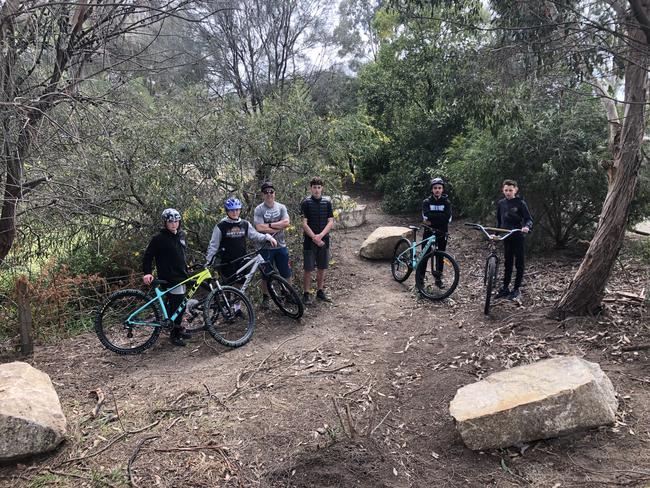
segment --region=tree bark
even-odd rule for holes
[[[628,37],[630,46],[625,73],[625,112],[613,149],[614,162],[608,170],[608,192],[604,202],[598,225],[586,254],[577,272],[569,286],[550,314],[554,318],[563,319],[568,316],[597,314],[600,310],[605,287],[622,245],[631,201],[634,195],[637,179],[642,160],[640,150],[644,132],[646,93],[648,77],[647,72],[649,64],[648,42],[641,22],[634,17],[628,19]],[[636,2],[636,7],[641,9],[646,19],[650,11],[650,0]]]

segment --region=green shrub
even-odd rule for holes
[[[447,151],[442,170],[455,185],[455,211],[492,224],[494,220],[495,203],[501,196],[501,183],[506,177],[518,181],[521,196],[527,201],[535,222],[535,243],[542,245],[549,243],[557,247],[565,247],[572,241],[582,238],[589,238],[597,222],[607,187],[606,175],[598,163],[607,155],[602,145],[607,141],[606,120],[598,102],[583,92],[558,99],[551,93],[533,93],[531,97],[518,99],[522,103],[526,103],[520,120],[494,131],[474,127],[462,136],[456,137]]]

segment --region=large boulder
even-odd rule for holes
[[[363,225],[366,221],[366,216],[367,206],[360,204],[355,206],[352,208],[339,210],[337,222],[337,227],[344,228],[354,228]]]
[[[390,226],[376,228],[362,244],[360,251],[360,256],[370,259],[392,259],[394,248],[398,240],[402,237],[411,236],[413,231],[406,227]]]
[[[66,421],[56,392],[48,375],[23,362],[14,362],[0,365],[0,463],[54,450],[64,438],[66,430]]]
[[[577,357],[561,357],[540,361],[530,365],[521,366],[493,374],[478,382],[459,389],[450,404],[450,413],[456,421],[456,426],[464,442],[470,449],[477,450],[506,447],[525,442],[546,438],[615,422],[615,414],[618,404],[613,386],[598,364],[589,362]]]

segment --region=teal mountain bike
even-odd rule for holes
[[[113,292],[95,316],[95,331],[101,343],[108,349],[118,354],[138,354],[153,346],[163,329],[171,329],[173,324],[188,302],[195,302],[188,316],[193,319],[202,308],[204,324],[187,328],[192,332],[205,329],[220,343],[229,347],[238,347],[247,343],[252,337],[255,327],[255,316],[253,308],[246,295],[236,288],[221,285],[208,268],[201,267],[200,271],[182,282],[170,287],[163,279],[152,281],[154,296],[149,295],[138,289],[127,289]],[[182,285],[187,285],[189,289],[183,301],[176,310],[171,311],[167,309],[164,296]],[[193,298],[202,288],[208,292],[204,299],[198,302]]]
[[[391,264],[391,272],[394,279],[400,283],[406,281],[415,268],[416,274],[416,286],[421,295],[433,301],[443,300],[451,295],[458,285],[460,273],[458,264],[452,256],[446,252],[437,249],[435,233],[422,241],[417,242],[417,231],[426,228],[432,229],[426,225],[418,226],[408,226],[413,232],[413,241],[403,237],[396,243]]]

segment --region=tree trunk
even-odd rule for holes
[[[12,247],[16,233],[16,208],[20,198],[21,184],[20,174],[21,172],[21,162],[15,157],[8,157],[6,163],[6,176],[2,207],[0,215],[0,263],[2,263]]]
[[[614,162],[608,173],[609,179],[608,192],[604,202],[598,225],[586,254],[577,272],[569,286],[551,313],[552,317],[560,319],[573,315],[588,315],[598,313],[600,309],[605,287],[622,245],[630,204],[633,198],[641,162],[640,148],[644,132],[645,124],[644,106],[646,99],[648,56],[648,41],[636,19],[629,19],[628,30],[630,45],[625,73],[625,112],[613,152]],[[647,2],[643,2],[643,9],[647,14],[650,9]]]

